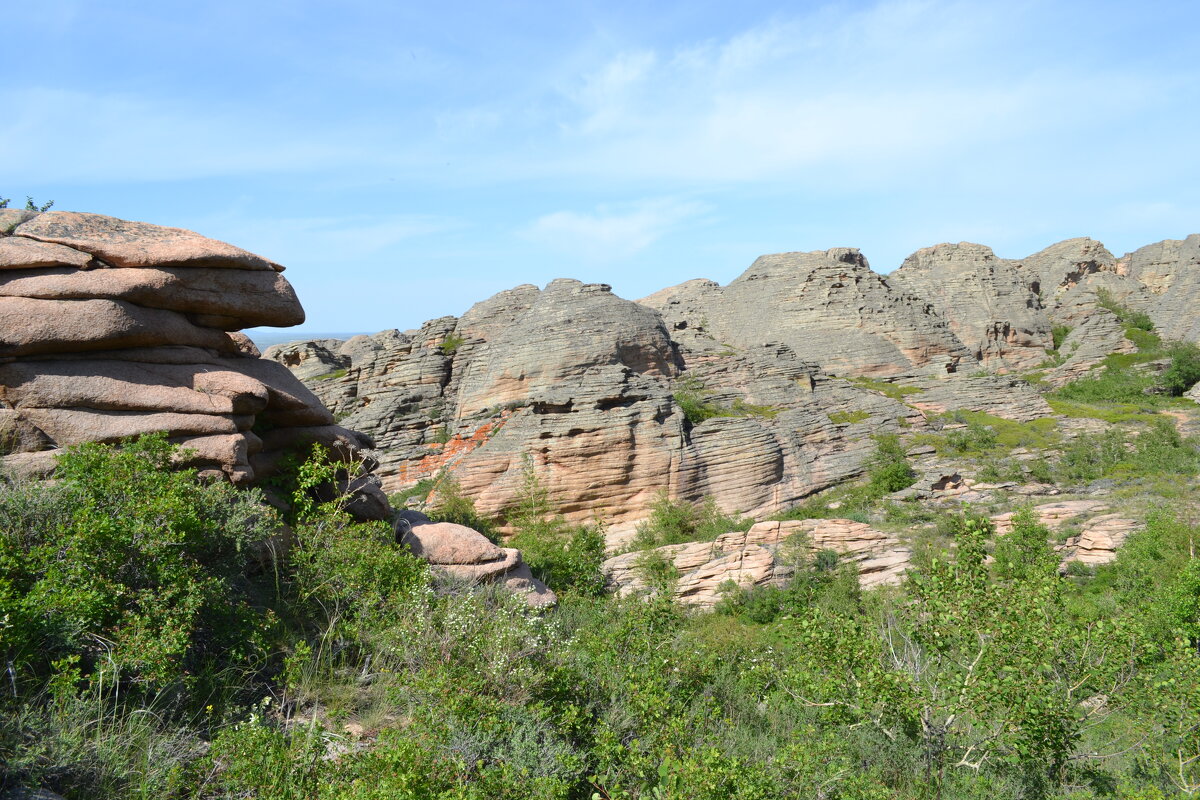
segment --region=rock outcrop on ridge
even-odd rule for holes
[[[660,312],[669,329],[701,331],[715,342],[741,348],[776,343],[787,345],[800,359],[819,364],[824,371],[841,376],[887,376],[916,370],[936,374],[954,372],[963,360],[972,364],[976,361],[931,303],[901,289],[887,277],[874,273],[858,249],[839,248],[823,251],[762,256],[725,288],[709,281],[689,281],[638,301]]]
[[[345,425],[369,432],[377,442],[385,489],[401,489],[450,469],[482,514],[501,515],[514,504],[528,455],[558,510],[570,519],[586,522],[602,515],[616,538],[631,532],[661,490],[678,499],[697,500],[711,494],[724,509],[768,514],[809,494],[859,473],[874,446],[870,434],[923,420],[913,409],[876,391],[825,375],[780,342],[693,360],[685,373],[681,353],[656,311],[613,295],[607,286],[559,280],[542,290],[523,285],[478,304],[460,318],[441,318],[409,333],[387,332],[371,337],[372,348],[360,347],[345,376],[308,382]],[[687,390],[718,415],[690,422],[676,398]],[[312,348],[305,344],[269,348],[267,355],[287,364]]]
[[[76,212],[35,212],[0,209],[0,428],[4,433],[4,466],[47,471],[58,448],[89,441],[107,442],[159,430],[191,452],[188,463],[243,484],[269,476],[287,449],[317,441],[342,458],[352,459],[371,445],[368,437],[341,427],[308,388],[281,364],[263,359],[245,336],[232,332],[251,325],[290,326],[304,321],[304,311],[277,263],[189,231]],[[379,512],[383,495],[370,486],[361,507]]]

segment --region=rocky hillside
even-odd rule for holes
[[[1200,340],[1200,330],[1185,309],[1200,299],[1200,236],[1163,242],[1117,258],[1092,239],[1071,239],[1020,260],[1001,259],[981,244],[944,244],[920,250],[889,276],[874,273],[857,249],[764,255],[727,286],[698,278],[635,302],[616,297],[608,286],[560,279],[543,288],[521,285],[475,305],[462,316],[434,319],[417,330],[275,346],[264,355],[294,370],[344,425],[370,434],[378,443],[384,487],[394,493],[451,473],[484,515],[502,516],[514,506],[527,454],[547,487],[554,505],[571,520],[603,519],[615,544],[631,534],[659,494],[690,503],[712,496],[721,510],[761,519],[862,473],[879,434],[900,434],[907,440],[930,431],[940,415],[969,412],[1020,425],[1045,420],[1068,437],[1081,426],[1052,409],[1044,394],[1096,373],[1114,353],[1144,361],[1127,332],[1130,314],[1142,314],[1162,339]]]

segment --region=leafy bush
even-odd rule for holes
[[[702,541],[711,541],[723,533],[739,530],[748,530],[753,520],[725,514],[718,508],[714,499],[708,496],[700,503],[695,505],[682,501],[674,502],[664,490],[659,492],[651,507],[651,515],[639,525],[631,547],[638,550],[678,543]]]
[[[140,691],[154,693],[177,683],[189,684],[213,665],[246,655],[260,644],[265,619],[250,606],[241,581],[249,545],[272,536],[280,521],[256,491],[238,491],[223,483],[198,483],[194,470],[173,470],[174,449],[163,435],[145,436],[116,449],[90,443],[70,449],[59,459],[59,486],[7,487],[0,494],[0,604],[9,620],[3,634],[4,655],[18,679],[45,676],[51,660],[77,658],[82,677],[90,676],[104,665]]]
[[[916,474],[909,463],[903,445],[894,433],[875,436],[877,447],[868,464],[868,484],[871,490],[879,495],[888,494],[907,488],[916,482]]]
[[[1058,558],[1050,544],[1051,533],[1049,528],[1039,522],[1030,508],[1026,507],[1019,510],[1012,518],[1012,530],[1005,536],[1000,538],[993,553],[995,559],[994,570],[1001,578],[1011,580],[1027,580],[1040,576],[1051,576],[1057,568]]]
[[[547,490],[536,472],[531,458],[526,454],[517,505],[509,520],[515,532],[509,543],[522,551],[523,558],[535,575],[557,592],[574,592],[591,596],[603,594],[605,579],[600,568],[605,556],[605,541],[601,525],[571,525],[554,510]]]
[[[495,522],[479,514],[472,499],[464,495],[457,479],[447,474],[439,480],[433,494],[432,506],[428,513],[429,517],[436,522],[449,522],[466,526],[481,533],[494,542],[499,542],[499,537]]]
[[[1191,342],[1179,342],[1171,345],[1167,350],[1171,363],[1161,377],[1161,383],[1168,394],[1175,396],[1182,395],[1200,381],[1200,346]]]
[[[454,355],[457,351],[466,341],[465,337],[456,333],[451,333],[445,338],[439,346],[444,355],[449,356]]]
[[[1052,326],[1053,350],[1058,351],[1060,350],[1071,330],[1071,327],[1063,325]]]

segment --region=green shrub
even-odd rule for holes
[[[916,387],[906,386],[885,381],[862,377],[853,377],[848,379],[851,383],[860,387],[881,393],[897,401],[902,401],[907,395],[918,394],[923,390]]]
[[[1071,327],[1063,325],[1057,325],[1052,327],[1053,351],[1059,351],[1071,331]]]
[[[1039,522],[1030,508],[1026,507],[1019,510],[1012,518],[1012,530],[1006,535],[999,538],[994,551],[995,562],[993,568],[1002,579],[1015,580],[1026,580],[1039,576],[1050,576],[1056,569],[1059,559],[1050,544],[1051,531]]]
[[[466,341],[465,337],[456,333],[451,333],[443,340],[439,346],[444,355],[449,356],[453,356],[457,351]]]
[[[1200,346],[1191,342],[1179,342],[1171,345],[1167,350],[1171,363],[1161,377],[1161,383],[1168,394],[1175,396],[1182,395],[1200,381]]]
[[[1115,314],[1124,324],[1137,330],[1150,332],[1154,327],[1153,322],[1148,315],[1143,312],[1135,311],[1117,302],[1109,290],[1100,287],[1096,292],[1097,304]]]
[[[854,411],[840,411],[829,413],[828,416],[831,422],[835,424],[854,424],[865,420],[870,417],[870,413],[862,410]]]
[[[461,485],[454,476],[446,475],[438,481],[434,490],[432,505],[427,515],[435,522],[449,522],[466,526],[480,532],[494,542],[500,542],[495,522],[479,514],[476,510],[474,501],[462,493]]]
[[[664,489],[659,492],[652,504],[650,516],[639,525],[631,547],[638,550],[672,544],[701,541],[711,541],[723,533],[739,530],[748,530],[753,520],[725,514],[718,508],[714,499],[708,496],[699,504],[671,500]]]
[[[537,577],[557,592],[571,592],[591,596],[603,594],[606,581],[600,567],[605,557],[605,540],[601,525],[572,525],[556,512],[546,489],[536,471],[530,456],[526,454],[523,460],[522,484],[517,496],[517,505],[508,518],[515,532],[508,544],[521,550],[523,559]]]
[[[175,448],[161,435],[143,437],[116,448],[91,443],[71,448],[59,460],[57,487],[5,487],[0,494],[0,604],[9,618],[3,637],[4,655],[18,678],[45,676],[50,661],[77,657],[83,678],[106,664],[140,691],[153,693],[178,683],[188,685],[216,664],[247,655],[259,646],[265,621],[244,595],[243,574],[249,544],[269,538],[280,522],[258,491],[239,491],[223,483],[199,483],[193,470],[174,470]]]
[[[903,446],[898,437],[893,434],[876,435],[876,448],[868,464],[868,484],[871,490],[880,495],[889,494],[912,486],[916,481],[916,474],[909,463]]]

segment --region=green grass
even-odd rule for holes
[[[843,411],[831,412],[828,416],[831,422],[838,424],[853,424],[869,419],[870,413],[862,410],[855,411]]]
[[[1128,423],[1149,423],[1162,417],[1159,412],[1146,404],[1097,402],[1093,403],[1063,399],[1054,395],[1049,395],[1045,398],[1056,414],[1071,418],[1087,418],[1096,419],[1115,424]]]
[[[344,377],[347,373],[347,369],[342,368],[318,375],[312,378],[313,381],[321,381],[332,380]]]
[[[698,377],[684,376],[676,381],[673,397],[689,422],[694,425],[709,419],[720,417],[743,417],[752,416],[771,420],[784,409],[773,406],[751,404],[738,397],[729,407],[715,403],[710,399],[713,394]]]
[[[1050,417],[1039,418],[1028,422],[1017,422],[981,412],[960,410],[939,415],[941,419],[967,425],[966,429],[952,430],[939,434],[929,433],[919,434],[913,438],[914,443],[932,445],[939,454],[979,455],[995,455],[1008,452],[1017,448],[1040,449],[1053,448],[1060,440],[1056,421]]]
[[[848,380],[855,385],[881,393],[895,400],[902,401],[905,396],[922,393],[921,388],[905,386],[865,377],[853,377]]]

